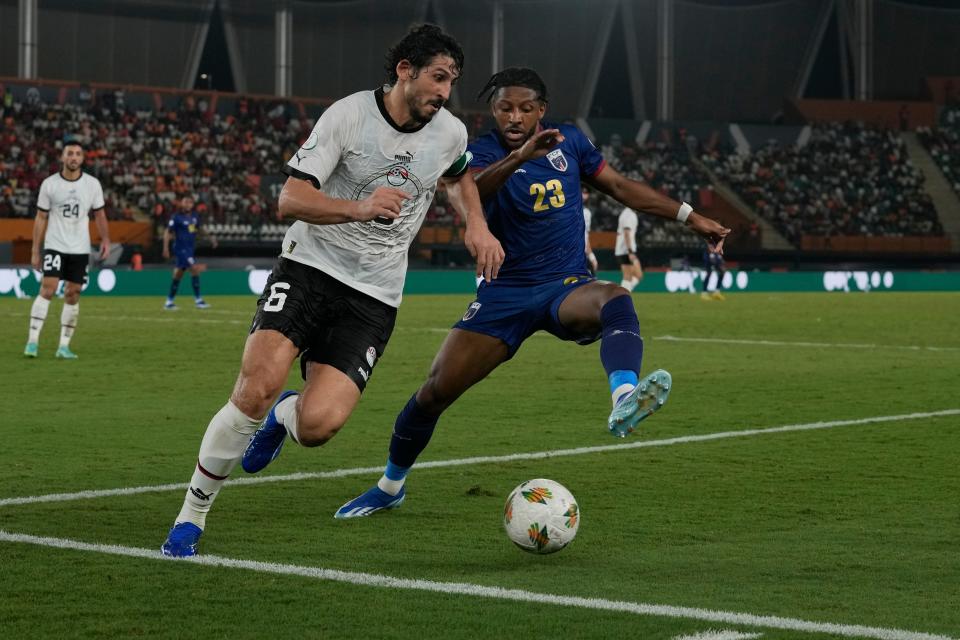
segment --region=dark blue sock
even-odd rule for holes
[[[418,404],[415,393],[397,417],[389,449],[388,470],[394,475],[400,475],[400,477],[388,477],[395,480],[402,479],[429,442],[440,416],[427,415]]]
[[[612,389],[624,382],[630,382],[635,384],[641,367],[643,348],[643,342],[640,335],[639,322],[630,296],[622,295],[609,300],[601,309],[602,337],[600,353],[601,360],[610,381]],[[632,381],[629,374],[633,372]]]
[[[179,287],[180,281],[179,279],[173,279],[171,283],[169,294],[169,299],[173,300],[177,293]]]
[[[195,297],[196,298],[201,298],[200,289],[200,280],[199,276],[191,276],[191,282]]]

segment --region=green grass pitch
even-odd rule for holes
[[[334,521],[333,511],[377,480],[377,472],[226,487],[209,517],[200,551],[207,556],[570,596],[765,616],[734,622],[652,612],[628,612],[483,596],[473,586],[458,594],[348,583],[314,577],[0,541],[0,628],[5,638],[519,638],[618,638],[761,637],[765,639],[849,637],[960,637],[960,413],[535,459],[414,469],[402,509],[354,521]],[[960,409],[960,294],[767,294],[753,293],[708,302],[688,295],[635,295],[645,341],[644,372],[665,367],[675,380],[669,403],[634,437],[620,442],[604,426],[610,403],[597,345],[581,347],[539,334],[528,340],[516,357],[467,394],[444,416],[422,460],[436,461],[630,443],[742,430]],[[212,297],[212,310],[161,311],[162,298],[82,298],[74,362],[54,360],[61,306],[53,302],[36,361],[22,358],[30,300],[0,299],[0,385],[3,397],[0,531],[130,548],[158,549],[182,501],[183,489],[75,500],[3,504],[8,498],[188,482],[204,427],[231,392],[253,307],[254,297]],[[378,467],[384,462],[393,418],[422,380],[446,330],[471,300],[462,296],[410,296],[401,308],[396,331],[355,414],[335,440],[319,450],[288,446],[265,475]],[[511,545],[500,526],[503,502],[514,485],[534,477],[554,478],[574,492],[583,513],[579,536],[566,550],[546,558],[525,554]],[[774,624],[781,620],[841,624],[830,632]],[[289,385],[301,384],[296,366]],[[878,628],[873,636],[853,625]]]

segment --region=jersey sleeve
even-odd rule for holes
[[[105,206],[104,196],[102,186],[99,180],[93,179],[93,186],[92,211],[103,209]]]
[[[447,178],[458,177],[466,173],[470,165],[472,154],[467,148],[467,135],[466,130],[462,123],[457,121],[458,126],[457,131],[458,136],[455,148],[456,159],[442,175]]]
[[[288,162],[283,171],[286,175],[309,181],[318,189],[326,182],[336,167],[353,134],[358,110],[343,101],[336,102],[322,114],[310,135]]]
[[[605,160],[602,155],[589,139],[579,128],[571,127],[572,131],[572,141],[578,153],[581,175],[588,177],[593,177],[600,173],[606,164]]]
[[[44,180],[41,185],[38,196],[37,205],[37,209],[44,212],[49,212],[50,209],[49,184],[48,180]]]
[[[486,144],[486,136],[470,143],[467,148],[471,155],[471,157],[469,165],[470,169],[481,170],[494,163],[499,159],[494,149],[488,144]]]

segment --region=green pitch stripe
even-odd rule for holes
[[[418,462],[416,466],[418,470],[433,468],[451,467],[530,460],[579,455],[710,441],[730,438],[871,424],[960,415],[960,408],[935,411],[788,425],[767,428],[747,429],[677,437],[658,440],[643,440],[627,443],[558,450]],[[51,494],[0,499],[0,507],[51,502],[58,502],[178,490],[183,492],[189,486],[185,483],[168,484]],[[242,477],[227,481],[226,486],[255,485],[264,483],[334,478],[382,473],[383,465],[367,467],[349,468],[323,472],[303,472],[283,475]]]
[[[814,621],[784,617],[686,607],[559,595],[473,584],[402,578],[368,573],[344,571],[288,564],[262,562],[206,555],[180,559],[163,556],[155,549],[88,543],[74,540],[13,533],[0,530],[0,542],[19,543],[167,562],[229,568],[281,575],[286,575],[379,588],[422,591],[479,598],[525,602],[535,604],[618,612],[640,615],[696,620],[813,633],[825,633],[854,638],[868,638],[882,640],[956,640],[948,636],[898,629]]]

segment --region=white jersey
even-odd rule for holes
[[[438,180],[444,175],[459,175],[465,172],[469,163],[466,152],[467,134],[463,123],[443,108],[425,125],[413,131],[401,131],[390,117],[383,103],[382,90],[359,92],[337,101],[322,114],[310,136],[288,163],[285,173],[311,182],[330,197],[349,200],[364,199],[380,186],[399,188],[413,196],[404,202],[399,217],[390,224],[374,221],[319,225],[297,221],[288,229],[280,256],[315,267],[356,290],[394,307],[400,304],[407,267],[409,248],[419,229],[436,190]]]
[[[89,254],[91,250],[89,227],[89,211],[105,208],[102,188],[99,180],[89,174],[83,173],[75,180],[68,180],[58,173],[46,178],[41,185],[38,196],[37,209],[48,213],[48,224],[44,240],[44,248],[68,254]]]
[[[638,216],[631,208],[624,208],[619,215],[615,251],[615,255],[620,256],[636,251],[636,233],[638,226]],[[625,229],[630,231],[625,234]],[[625,235],[628,236],[625,241]]]
[[[586,207],[583,208],[584,228],[584,236],[585,246],[589,246],[590,242],[589,237],[592,221],[592,213],[590,209]]]

